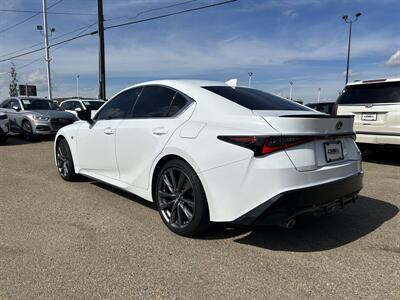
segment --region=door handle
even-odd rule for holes
[[[108,127],[104,129],[104,133],[107,135],[113,135],[115,133],[115,129],[113,129],[109,127]]]
[[[165,135],[167,134],[169,130],[167,128],[163,127],[158,127],[154,129],[153,132],[154,135],[159,135],[157,136]]]

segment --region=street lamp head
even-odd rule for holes
[[[51,30],[51,33],[55,32],[55,28],[51,28],[50,32]]]
[[[342,15],[342,19],[346,21],[348,19],[348,15],[344,15],[343,17]]]
[[[248,74],[250,77],[253,76],[253,72],[248,72]]]
[[[43,30],[43,26],[41,25],[37,25],[37,30],[43,31],[41,30]]]
[[[293,81],[290,81],[289,84],[292,85],[293,85]]]
[[[357,13],[356,13],[355,17],[356,15],[356,19],[357,18],[361,16],[362,14],[363,13],[359,12]]]

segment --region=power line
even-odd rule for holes
[[[110,26],[103,28],[106,30],[110,29],[129,25],[134,24],[145,22],[177,15],[186,13],[205,9],[213,7],[219,6],[238,1],[239,0],[229,0],[225,1],[208,5],[189,9],[184,10],[172,13],[162,15],[149,18],[140,20],[123,23]],[[91,33],[91,34],[95,34],[98,32],[97,31]]]
[[[80,27],[66,33],[62,34],[50,39],[51,41],[59,39],[62,37],[69,35],[78,31],[85,30],[91,27],[97,23],[97,21],[95,22],[90,24],[82,27]],[[15,54],[16,53],[24,51],[32,48],[39,45],[43,44],[43,42],[39,42],[29,46],[4,54],[0,55],[0,58]]]
[[[96,22],[87,26],[76,29],[63,35],[63,36],[66,35],[70,34],[74,32],[79,31],[79,32],[77,35],[77,36],[83,34],[83,32],[84,32],[95,24],[98,22]],[[42,56],[36,59],[35,59],[28,63],[18,67],[18,70],[20,70],[39,61],[43,59],[43,57]],[[62,45],[57,45],[59,46],[54,48],[56,49],[53,49],[53,53],[63,46],[67,44],[60,44]],[[56,38],[60,38],[62,36],[60,36]],[[54,37],[53,41],[55,39]],[[84,30],[81,30],[82,29]]]
[[[106,30],[119,27],[145,22],[154,20],[164,18],[171,16],[185,13],[209,8],[219,6],[230,3],[238,1],[239,0],[228,0],[222,2],[190,9],[188,9],[176,12],[139,20],[135,21],[118,24],[110,26],[103,28]],[[49,46],[49,48],[66,43],[84,37],[99,33],[96,31],[88,33],[82,34],[53,44]],[[20,57],[40,51],[46,48],[42,47],[27,52],[3,59],[0,59],[0,62],[4,62]]]
[[[42,11],[28,10],[22,10],[4,9],[0,9],[0,12],[4,12],[23,13],[29,13],[42,14]],[[67,15],[97,15],[94,13],[89,13],[71,12],[47,12],[47,14]]]
[[[8,27],[4,28],[0,30],[0,33],[2,33],[15,28],[16,27],[23,24],[32,19],[41,14],[43,12],[38,12],[29,17]],[[49,9],[57,5],[63,1],[65,0],[60,0],[56,2],[48,7],[48,9]]]
[[[126,16],[116,17],[109,19],[104,20],[106,21],[110,21],[124,18],[131,19],[135,19],[141,15],[151,12],[161,10],[170,8],[184,5],[198,1],[200,0],[190,0],[188,1],[182,2],[165,6],[161,7],[154,8],[142,11],[138,13],[134,16]]]

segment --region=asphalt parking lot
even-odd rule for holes
[[[395,152],[377,152],[370,154],[364,163],[365,185],[358,202],[331,216],[307,220],[291,230],[272,227],[255,228],[247,230],[215,228],[210,232],[195,239],[182,238],[168,231],[152,205],[134,196],[89,180],[76,183],[66,183],[59,177],[53,161],[52,140],[27,144],[15,136],[0,148],[0,299],[77,298],[196,298],[265,298],[326,298],[330,299],[351,298],[369,298],[400,299],[400,160]]]

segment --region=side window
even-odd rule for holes
[[[71,102],[65,102],[61,104],[61,108],[65,110],[71,110]]]
[[[17,107],[19,109],[21,109],[21,106],[18,100],[14,99],[13,100],[12,98],[10,107],[12,108]]]
[[[167,117],[170,107],[172,99],[176,92],[170,89],[164,87],[158,86],[145,86],[140,96],[135,105],[133,112],[133,118],[158,118]]]
[[[112,99],[102,108],[97,116],[97,120],[121,119],[125,118],[129,115],[136,100],[138,95],[140,94],[141,88],[134,89],[128,90],[119,94]]]
[[[179,93],[176,93],[176,94],[172,102],[169,110],[168,117],[172,117],[179,113],[184,107],[186,107],[189,102],[189,101],[186,97]]]

